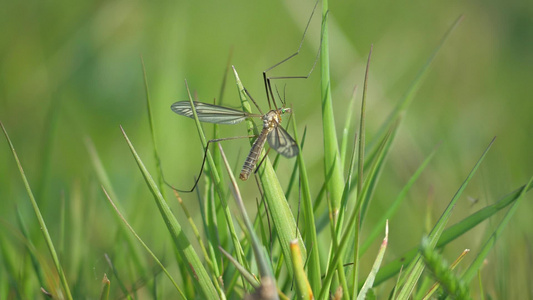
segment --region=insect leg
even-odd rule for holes
[[[188,193],[193,192],[196,187],[198,184],[205,165],[206,160],[209,147],[210,144],[213,143],[230,140],[241,139],[248,138],[257,137],[257,135],[248,135],[246,136],[241,136],[224,138],[214,139],[207,141],[206,147],[204,153],[202,162],[200,170],[198,175],[192,188],[188,190],[181,190],[176,188],[170,184],[163,178],[163,180],[167,186],[168,186],[174,190],[179,192]]]
[[[275,101],[274,95],[272,91],[270,80],[273,79],[286,79],[299,78],[304,79],[308,78],[313,71],[315,67],[319,57],[320,50],[322,39],[320,41],[319,51],[318,52],[312,67],[310,71],[309,71],[307,75],[297,76],[284,76],[268,77],[266,73],[289,60],[298,55],[302,47],[306,34],[315,11],[318,4],[319,0],[317,0],[311,14],[309,18],[297,51],[286,58],[275,64],[264,71],[263,72],[263,76],[266,94],[270,109],[271,109],[270,96],[272,99],[273,103],[276,108],[278,107]]]

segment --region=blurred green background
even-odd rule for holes
[[[113,253],[116,224],[100,188],[83,141],[91,138],[102,159],[129,220],[158,254],[171,256],[168,234],[118,127],[122,124],[145,163],[155,172],[147,115],[140,57],[144,58],[155,120],[156,137],[166,177],[179,187],[190,187],[202,160],[201,147],[193,121],[174,114],[169,108],[173,102],[187,99],[184,78],[201,101],[209,102],[218,97],[229,54],[245,86],[266,110],[261,72],[297,49],[314,1],[162,1],[158,2],[124,1],[2,1],[0,23],[0,118],[11,136],[53,237],[58,238],[59,210],[63,198],[70,214],[66,222],[79,232],[66,232],[65,261],[69,278],[86,278],[83,289],[99,288],[103,272],[109,272],[102,254]],[[437,218],[492,138],[497,135],[496,142],[457,208],[452,224],[525,183],[533,173],[533,107],[531,83],[533,76],[533,1],[449,1],[440,3],[423,1],[331,1],[329,16],[332,91],[339,135],[354,85],[360,97],[368,49],[374,44],[369,83],[367,114],[367,139],[371,139],[454,20],[462,14],[466,17],[441,50],[404,120],[368,216],[369,225],[391,201],[423,160],[439,142],[438,154],[410,194],[398,218],[391,220],[390,259],[417,244],[427,228],[428,211],[433,221]],[[531,195],[522,207],[495,248],[483,275],[487,286],[495,296],[518,296],[531,291],[532,244]],[[315,197],[323,181],[319,67],[309,79],[276,82],[281,91],[286,83],[286,100],[296,113],[299,136],[307,126],[307,140],[304,153]],[[0,140],[0,205],[1,231],[14,247],[24,247],[16,237],[15,212],[18,207],[28,220],[35,220],[25,191],[5,139]],[[298,57],[274,70],[271,75],[306,75],[313,64],[320,41],[320,11],[316,13]],[[464,248],[476,249],[486,238],[485,233],[499,218],[484,223],[446,249],[450,261]],[[225,142],[224,146],[232,164],[239,169],[250,146],[247,141]],[[230,73],[223,101],[226,106],[240,106],[233,78]],[[240,183],[252,211],[258,194],[254,180]],[[46,258],[48,254],[35,222],[29,222],[34,242]],[[221,136],[244,135],[245,125],[221,126]],[[283,159],[278,173],[282,181],[287,179],[294,162]],[[183,195],[193,209],[197,204],[196,194]],[[172,203],[179,218],[183,217],[176,203]],[[297,190],[290,204],[296,208]]]

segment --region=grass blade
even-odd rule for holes
[[[183,299],[187,299],[185,295],[173,278],[164,266],[157,257],[151,250],[144,242],[141,238],[135,231],[131,225],[130,225],[122,214],[117,206],[108,193],[106,189],[102,185],[102,189],[106,197],[112,206],[117,215],[128,229],[133,235],[140,243],[161,268],[170,280],[179,293]]]
[[[157,149],[157,145],[156,138],[155,129],[152,112],[149,89],[144,61],[141,55],[141,62],[143,74],[144,83],[146,99],[146,103],[149,123],[150,135],[152,139],[153,153],[156,165],[157,175],[157,181],[160,190],[164,198],[166,198],[165,191],[163,188],[164,182],[162,175],[162,171],[160,158]]]
[[[339,207],[341,202],[344,184],[343,169],[340,158],[336,132],[331,92],[331,84],[329,60],[329,43],[327,15],[328,15],[328,0],[323,0],[322,18],[321,49],[320,55],[321,77],[321,93],[322,119],[324,143],[324,169],[332,212],[330,212],[333,217],[333,223],[336,224]]]
[[[480,269],[489,252],[494,245],[497,239],[502,233],[503,230],[509,222],[511,218],[517,210],[519,205],[522,201],[527,190],[532,186],[533,176],[526,185],[520,194],[518,198],[508,211],[503,219],[490,237],[482,248],[480,252],[470,266],[462,276],[462,277],[466,282],[470,282],[474,277]]]
[[[19,170],[22,179],[29,197],[32,206],[40,227],[42,233],[49,251],[51,255],[56,269],[58,273],[63,291],[65,294],[64,296],[68,299],[73,299],[61,264],[49,233],[45,222],[43,218],[28,181],[26,177],[20,161],[14,147],[4,126],[0,120],[0,126],[3,131]]]
[[[486,207],[471,215],[458,223],[451,226],[443,232],[437,244],[437,248],[441,248],[471,229],[483,221],[489,218],[504,208],[518,199],[522,192],[527,192],[533,188],[533,186],[526,187],[525,185],[505,196],[496,203]],[[401,269],[403,265],[409,264],[414,258],[417,253],[418,249],[415,248],[401,255],[396,259],[385,266],[381,269],[376,278],[376,284],[381,283],[398,273]]]
[[[375,260],[371,271],[359,293],[357,296],[357,300],[364,300],[368,291],[368,290],[372,288],[375,277],[380,267],[388,244],[388,219],[385,225],[385,236],[378,252],[378,254]]]
[[[370,142],[368,149],[371,157],[376,150],[377,141],[380,141],[387,132],[390,126],[395,123],[398,118],[406,111],[411,103],[420,87],[425,76],[436,56],[453,31],[459,24],[462,20],[464,16],[459,16],[441,39],[439,43],[433,51],[422,68],[420,70],[400,101],[374,136],[375,137],[374,142]]]
[[[285,263],[290,274],[292,277],[292,264],[290,260],[291,255],[290,242],[297,237],[302,254],[306,256],[307,253],[293,215],[291,211],[282,188],[278,180],[275,172],[267,156],[258,171],[263,190],[277,234],[278,239],[284,255]],[[238,89],[244,111],[251,112],[251,107],[246,97],[242,83],[235,68],[233,68]],[[248,120],[249,133],[253,130],[254,126],[252,121]],[[265,154],[263,149],[262,155]]]
[[[304,223],[306,233],[305,238],[306,245],[309,250],[308,267],[308,275],[311,287],[314,293],[318,293],[321,285],[321,278],[320,280],[321,273],[319,251],[314,212],[308,176],[300,142],[299,139],[296,128],[296,121],[294,113],[292,117],[293,128],[295,128],[293,136],[299,148],[299,153],[297,157],[297,160],[300,177],[301,193],[303,208]]]
[[[168,205],[159,190],[157,185],[142,162],[135,150],[131,142],[127,136],[123,128],[121,127],[122,132],[140,170],[153,195],[157,206],[163,218],[176,247],[182,257],[191,267],[187,269],[191,278],[195,278],[198,280],[193,280],[199,291],[208,299],[218,299],[217,291],[216,290],[200,260],[186,236],[183,234],[182,227],[172,213]]]
[[[366,251],[378,236],[380,232],[384,227],[388,219],[389,219],[394,215],[401,204],[406,197],[409,191],[434,156],[437,149],[434,149],[430,155],[429,155],[415,172],[404,187],[400,192],[397,197],[389,207],[378,222],[374,225],[372,230],[361,247],[361,254],[364,254]]]
[[[296,241],[291,242],[291,258],[293,265],[294,272],[295,276],[294,277],[294,281],[296,285],[296,289],[299,299],[312,299],[314,298],[312,290],[308,280],[304,269],[304,265],[300,250],[298,245],[298,241],[294,240]]]
[[[485,150],[459,189],[454,196],[428,236],[429,242],[429,247],[434,248],[436,245],[449,219],[457,201],[477,170],[494,142],[495,138],[494,138]],[[424,265],[420,254],[417,254],[415,261],[411,263],[410,267],[407,268],[410,269],[404,281],[405,284],[398,295],[399,298],[404,299],[408,298],[410,296],[424,269]]]

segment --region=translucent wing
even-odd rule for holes
[[[267,137],[267,140],[271,148],[275,150],[282,155],[289,158],[296,156],[299,152],[298,147],[296,143],[292,137],[280,126],[276,126],[270,133]]]
[[[202,122],[214,123],[221,124],[236,124],[241,122],[247,118],[253,116],[245,112],[229,108],[224,107],[195,101],[194,103],[198,118]],[[177,114],[191,118],[194,118],[193,112],[189,101],[179,101],[181,102],[176,102],[171,105],[171,109]]]

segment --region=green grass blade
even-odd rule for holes
[[[497,240],[513,215],[514,215],[518,208],[518,206],[523,200],[527,190],[532,186],[533,176],[526,185],[520,194],[520,195],[508,211],[503,219],[490,237],[482,248],[480,252],[470,266],[462,276],[465,281],[470,282],[481,268],[483,263],[491,249],[492,249]]]
[[[434,149],[431,153],[422,163],[408,181],[404,188],[400,192],[397,197],[391,204],[387,210],[382,216],[378,222],[373,226],[372,230],[361,247],[361,254],[364,254],[370,246],[376,239],[385,226],[387,220],[393,217],[393,216],[403,202],[411,188],[427,166],[435,154],[437,149]]]
[[[414,79],[402,98],[375,135],[373,142],[370,143],[368,148],[369,156],[373,156],[373,154],[376,150],[377,142],[380,141],[387,132],[390,126],[395,123],[398,118],[408,109],[422,83],[425,76],[436,56],[453,31],[459,24],[462,20],[464,16],[460,16],[452,25],[444,35],[440,41]]]
[[[61,264],[49,233],[45,222],[43,218],[28,181],[26,177],[20,161],[14,147],[4,126],[0,120],[0,126],[3,131],[19,170],[22,179],[29,197],[32,206],[40,227],[42,233],[58,274],[63,289],[64,295],[67,299],[73,299]]]
[[[360,195],[361,199],[358,203],[361,214],[361,219],[360,224],[362,224],[374,192],[376,188],[387,157],[390,152],[391,147],[398,130],[399,121],[394,125],[388,135],[387,134],[379,147],[377,152],[372,166],[368,173],[366,180],[364,181],[364,185]]]
[[[296,287],[297,294],[299,299],[314,299],[312,290],[304,269],[304,265],[300,250],[298,245],[298,241],[296,240],[291,243],[291,259],[293,264],[294,274],[294,280]]]
[[[147,110],[149,123],[150,133],[152,140],[153,153],[156,165],[157,175],[157,182],[159,186],[159,190],[160,190],[164,198],[166,199],[165,190],[163,189],[164,181],[162,175],[162,171],[160,158],[157,150],[157,146],[155,130],[152,111],[149,89],[147,77],[144,60],[141,55],[141,62],[143,74],[143,80],[145,89],[146,101]]]
[[[456,193],[428,236],[430,247],[434,248],[436,245],[449,219],[457,201],[477,170],[494,142],[495,138],[494,138],[485,150],[459,189]],[[404,299],[408,298],[410,296],[424,269],[424,265],[420,254],[417,254],[415,261],[411,263],[412,268],[406,277],[404,281],[405,284],[398,295],[399,298]]]
[[[26,247],[28,255],[30,256],[33,268],[38,279],[39,284],[44,287],[45,283],[43,273],[43,271],[36,255],[35,247],[30,239],[30,238],[24,219],[18,206],[17,207],[17,214],[16,212],[18,226],[22,234],[26,241],[25,247]],[[0,245],[8,245],[1,241],[0,241]]]
[[[249,266],[243,256],[244,252],[240,243],[233,223],[232,214],[227,203],[222,178],[218,175],[221,174],[210,152],[211,151],[206,151],[207,158],[206,158],[211,171],[211,178],[215,187],[215,190],[222,205],[224,216],[230,232],[231,240],[235,249],[237,258],[240,264],[247,266]],[[203,131],[203,129],[198,117],[189,89],[187,84],[188,95],[198,132],[203,145],[203,149],[207,149],[207,140]]]
[[[106,197],[116,213],[117,216],[143,247],[157,263],[170,280],[180,294],[183,299],[187,299],[183,292],[170,274],[154,253],[151,250],[144,242],[141,238],[135,231],[133,228],[127,221],[120,211],[116,204],[108,193],[106,189],[102,185],[102,189]]]
[[[342,197],[344,184],[343,169],[340,158],[336,132],[331,92],[331,84],[329,60],[329,47],[328,24],[328,0],[323,0],[321,44],[320,60],[321,74],[321,91],[322,119],[324,143],[324,170],[332,209],[333,223],[336,224],[337,216]]]
[[[293,136],[299,148],[299,153],[297,157],[297,160],[300,177],[301,191],[301,195],[303,207],[303,212],[305,231],[306,232],[305,239],[306,245],[309,250],[309,255],[307,267],[308,267],[308,276],[313,293],[318,293],[321,285],[321,278],[320,280],[321,273],[319,252],[318,248],[319,244],[317,236],[314,212],[308,176],[300,142],[299,139],[296,128],[296,119],[294,113],[293,115],[292,122],[295,129]]]
[[[369,201],[363,201],[367,199],[362,197],[363,182],[364,176],[363,172],[365,156],[364,155],[366,139],[365,141],[366,111],[366,96],[368,88],[368,77],[373,45],[371,45],[367,61],[365,73],[362,100],[361,104],[360,125],[359,132],[358,155],[357,190],[357,197],[358,201],[356,204],[356,210],[358,211],[358,215],[354,230],[355,232],[353,262],[354,260],[353,276],[351,284],[353,289],[349,291],[351,296],[354,297],[358,294],[358,285],[357,285],[359,274],[360,230],[362,224],[362,220],[365,214],[365,209]],[[387,148],[384,152],[387,153],[390,148]],[[376,177],[379,176],[379,172],[376,172]],[[366,295],[367,289],[362,296]],[[392,143],[388,143],[389,147]],[[362,206],[362,210],[358,209]],[[373,182],[377,182],[377,178],[376,180]]]
[[[109,194],[112,199],[115,199],[115,203],[120,211],[124,211],[124,210],[115,192],[103,163],[91,139],[87,137],[85,140],[85,145],[87,149],[91,163],[101,186],[103,186]],[[121,236],[125,238],[128,248],[128,252],[131,256],[131,259],[142,274],[146,274],[147,269],[141,258],[141,255],[138,247],[136,247],[132,236],[127,233],[127,228],[121,224],[123,223],[118,216],[114,214],[116,223],[120,225],[118,230],[121,231]]]
[[[153,195],[157,206],[165,222],[177,249],[183,258],[191,266],[188,269],[190,276],[197,279],[193,281],[204,296],[208,299],[219,299],[217,292],[198,256],[187,238],[183,232],[181,226],[172,213],[168,205],[159,190],[157,185],[142,162],[125,132],[121,127],[122,132],[134,157],[137,164],[145,180]]]
[[[476,226],[483,221],[489,218],[518,199],[522,192],[531,190],[533,186],[529,186],[528,189],[525,185],[503,197],[496,203],[486,207],[471,215],[458,223],[451,226],[443,232],[437,244],[437,248],[441,248]],[[381,269],[376,278],[376,284],[382,283],[399,272],[403,265],[409,264],[414,258],[418,250],[417,247],[401,255],[396,259],[385,266]]]
[[[255,276],[252,274],[234,258],[226,251],[221,247],[219,245],[219,249],[228,260],[235,266],[237,270],[246,280],[246,281],[252,285],[254,289],[260,288],[260,284]]]
[[[227,160],[221,145],[219,143],[219,148],[224,165],[225,165],[229,175],[231,184],[233,188],[232,191],[235,199],[243,218],[246,230],[247,230],[250,237],[250,240],[254,254],[260,273],[262,277],[273,277],[272,273],[268,259],[264,254],[262,247],[256,234],[254,230],[254,227],[248,215],[237,184],[235,178]]]
[[[357,300],[364,300],[368,291],[368,290],[372,288],[375,277],[381,265],[388,243],[388,220],[385,225],[385,236],[379,250],[370,273],[360,291],[360,292],[357,296]]]
[[[342,134],[341,146],[340,149],[341,165],[345,167],[346,161],[346,156],[348,144],[348,139],[351,135],[352,128],[355,128],[352,125],[352,120],[354,113],[354,108],[356,100],[356,95],[357,85],[353,90],[351,99],[346,109],[346,113],[345,122]]]
[[[278,180],[275,172],[268,157],[263,162],[258,172],[262,185],[265,198],[267,202],[268,206],[284,257],[287,268],[292,277],[292,264],[290,261],[291,254],[290,249],[290,243],[293,239],[297,238],[299,242],[299,246],[302,252],[305,257],[307,253],[293,215],[291,211],[282,188]],[[251,112],[251,108],[244,91],[244,87],[239,78],[237,71],[233,68],[239,94],[245,111]],[[248,124],[249,132],[253,130],[253,122],[250,120]],[[262,153],[264,156],[264,149]]]

